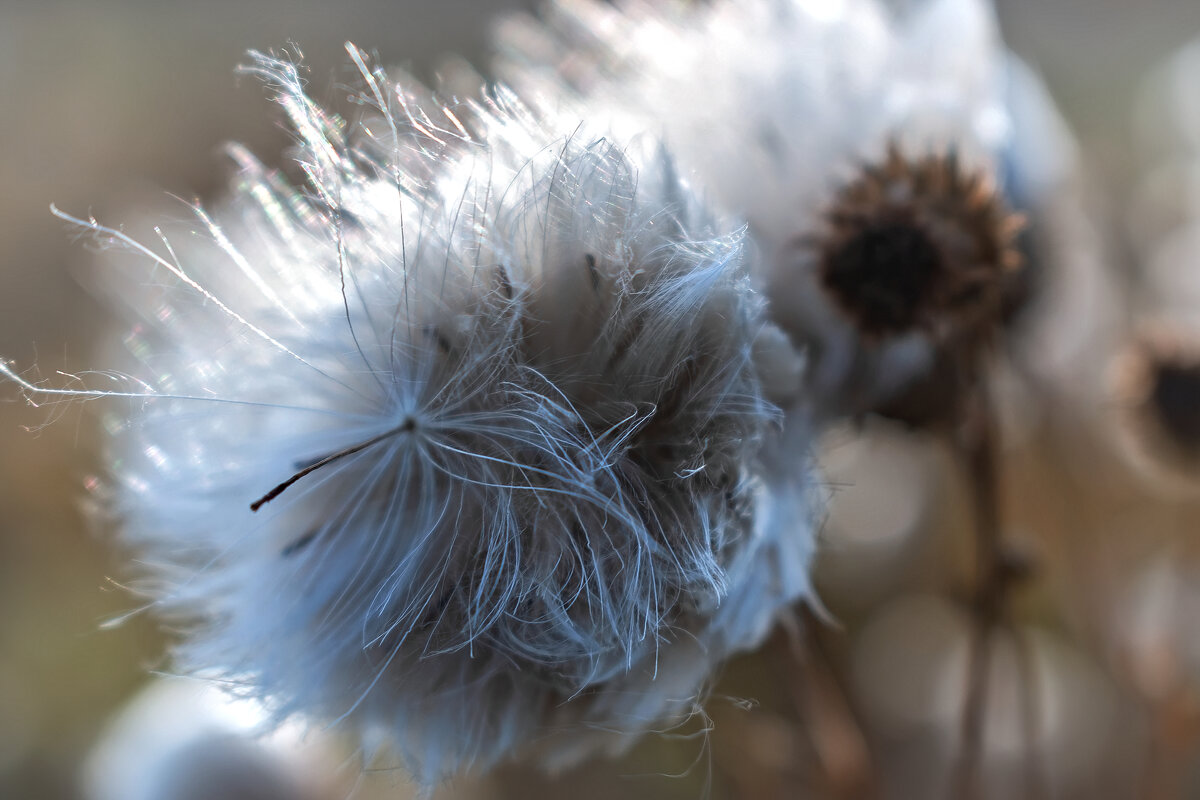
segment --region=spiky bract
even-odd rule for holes
[[[826,213],[826,229],[810,239],[818,260],[818,274],[823,287],[865,336],[881,337],[923,330],[940,343],[960,338],[967,342],[981,338],[998,327],[1007,297],[1012,295],[1021,256],[1014,242],[1023,220],[1006,209],[986,173],[964,174],[954,154],[910,159],[893,146],[882,164],[865,166],[858,178],[841,189]]]

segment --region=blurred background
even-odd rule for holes
[[[139,208],[166,208],[165,195],[215,200],[233,171],[220,146],[241,141],[268,163],[281,163],[287,137],[257,81],[233,75],[247,49],[300,45],[317,99],[342,102],[351,75],[342,46],[347,39],[426,78],[449,50],[484,64],[487,32],[497,14],[534,5],[524,0],[377,0],[168,3],[151,0],[0,2],[0,356],[46,377],[97,366],[92,343],[111,323],[81,285],[98,266],[48,206],[118,224]],[[594,764],[550,782],[518,767],[445,788],[454,797],[794,797],[936,797],[954,755],[969,629],[963,598],[971,578],[964,491],[947,451],[936,442],[875,422],[827,434],[822,457],[835,497],[817,576],[829,619],[808,626],[802,657],[782,633],[761,653],[730,665],[709,704],[710,734],[651,739],[626,760]],[[1186,493],[1164,497],[1123,458],[1119,447],[1062,409],[1013,423],[1003,465],[1006,525],[1035,568],[1016,595],[1012,635],[994,646],[984,765],[994,797],[1024,797],[1031,770],[1047,797],[1200,797],[1200,541],[1200,505]],[[13,386],[0,387],[0,798],[80,799],[97,762],[87,758],[114,713],[164,667],[164,638],[145,615],[104,627],[137,603],[108,576],[120,576],[119,556],[86,520],[84,484],[97,467],[97,419],[79,406],[54,416],[25,404]],[[1089,175],[1086,201],[1105,242],[1120,324],[1131,313],[1145,264],[1189,213],[1188,144],[1163,129],[1190,84],[1153,69],[1200,32],[1200,5],[1193,0],[1000,0],[998,11],[1008,44],[1039,70],[1079,138]],[[361,779],[336,742],[310,742],[333,777],[305,783],[312,797],[390,797],[408,794],[401,772],[386,767]],[[167,704],[181,720],[213,713],[192,687]],[[235,797],[201,780],[186,797]],[[212,722],[213,730],[246,730],[236,711]],[[217,748],[191,766],[237,760]]]

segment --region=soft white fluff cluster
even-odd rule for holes
[[[166,243],[161,254],[93,221],[83,222],[103,241],[131,248],[153,267],[117,291],[137,319],[129,347],[147,374],[145,390],[118,393],[139,399],[114,437],[114,497],[124,539],[140,552],[144,589],[184,630],[179,664],[260,697],[281,717],[298,713],[386,734],[418,779],[426,782],[533,747],[560,761],[612,746],[689,714],[714,664],[761,641],[780,612],[805,596],[814,511],[802,439],[779,449],[781,414],[799,385],[799,359],[769,324],[745,263],[742,231],[705,213],[661,145],[645,140],[615,141],[582,124],[533,114],[501,89],[480,102],[442,108],[393,83],[351,51],[363,74],[363,124],[351,125],[312,102],[293,63],[259,55],[250,69],[271,83],[294,128],[306,186],[298,189],[239,149],[237,183],[228,208],[202,219],[200,241]]]
[[[984,0],[928,0],[899,8],[873,0],[724,0],[698,5],[628,0],[612,5],[591,0],[554,0],[538,19],[517,18],[500,29],[500,72],[531,100],[549,107],[602,109],[621,125],[658,131],[719,205],[745,217],[764,256],[764,277],[772,317],[796,340],[813,348],[812,388],[828,414],[872,408],[930,368],[938,353],[921,331],[868,342],[820,289],[812,240],[819,234],[838,191],[866,168],[883,165],[890,147],[911,160],[954,153],[961,168],[1002,190],[1013,188],[1009,203],[1023,209],[1058,182],[1058,156],[1071,156],[1059,121],[1027,70],[1005,52],[990,5]]]

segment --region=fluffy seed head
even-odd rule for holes
[[[135,322],[127,344],[145,378],[122,395],[139,403],[112,420],[115,510],[125,541],[139,551],[142,591],[183,630],[179,665],[261,698],[277,713],[351,722],[366,740],[381,731],[423,782],[498,761],[554,733],[543,749],[574,759],[689,714],[713,664],[762,640],[776,615],[806,594],[813,500],[805,465],[775,461],[766,440],[778,437],[780,380],[762,371],[788,361],[786,341],[767,324],[743,259],[742,234],[701,208],[662,147],[648,141],[615,142],[578,124],[532,114],[502,89],[479,102],[441,108],[392,83],[350,48],[363,76],[363,125],[352,126],[312,102],[293,63],[258,55],[249,69],[272,85],[295,130],[304,190],[235,148],[239,173],[232,200],[215,216],[197,209],[201,235],[155,250],[93,220],[75,221],[154,266],[154,279],[134,278],[114,291]]]

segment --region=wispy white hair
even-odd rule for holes
[[[420,781],[432,782],[472,764],[487,766],[555,732],[545,747],[562,764],[690,713],[715,663],[760,642],[779,613],[805,596],[814,511],[803,440],[778,450],[782,382],[764,371],[797,358],[767,323],[743,259],[742,231],[705,213],[661,146],[647,140],[618,143],[579,124],[534,115],[502,89],[475,103],[438,107],[421,90],[396,86],[351,47],[364,79],[362,124],[354,127],[311,101],[293,62],[257,54],[248,70],[268,80],[293,125],[306,187],[298,189],[237,148],[238,179],[229,206],[212,216],[199,209],[201,239],[153,250],[93,220],[77,222],[150,260],[152,272],[117,291],[136,319],[129,347],[148,375],[143,389],[106,393],[134,399],[113,441],[114,504],[124,539],[140,552],[141,586],[182,631],[179,664],[265,700],[280,717],[298,714],[350,724],[369,742],[382,731]]]
[[[1003,161],[1013,140],[1013,121],[1006,103],[1006,56],[987,0],[925,0],[898,10],[876,0],[721,0],[693,5],[662,0],[624,0],[613,5],[592,0],[550,0],[539,19],[515,18],[499,27],[499,70],[532,101],[552,107],[607,109],[618,126],[648,127],[664,136],[684,170],[694,175],[720,206],[745,217],[765,256],[762,279],[770,299],[770,315],[796,339],[814,346],[812,384],[835,414],[880,401],[929,367],[934,353],[922,335],[897,336],[865,348],[851,325],[820,290],[810,238],[820,232],[835,193],[866,165],[881,162],[890,145],[915,158],[953,151],[962,166],[1003,179]]]

